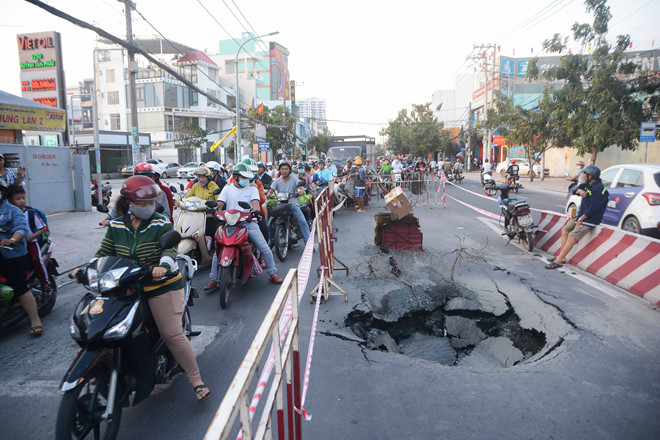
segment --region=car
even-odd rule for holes
[[[660,164],[624,164],[610,167],[601,172],[601,179],[609,193],[609,201],[603,217],[602,223],[635,233],[660,238]],[[574,210],[578,210],[582,198],[576,195],[571,195],[566,205],[566,212],[572,215]]]
[[[124,177],[128,177],[133,175],[134,174],[134,170],[136,166],[137,165],[130,165],[130,164],[123,167],[122,166],[121,172]]]
[[[528,176],[530,175],[529,162],[526,158],[515,158],[516,162],[519,166],[519,175],[523,176],[527,175]],[[510,159],[508,159],[496,165],[496,172],[501,174],[503,176],[505,175],[509,165]],[[541,164],[535,163],[533,167],[534,169],[535,177],[540,176]],[[549,175],[549,168],[545,167],[544,170],[544,175],[547,176]]]
[[[175,162],[169,162],[171,163],[167,163],[159,164],[160,171],[159,171],[162,178],[165,178],[177,176],[177,172],[181,167],[181,165]]]
[[[177,173],[177,177],[181,179],[193,178],[193,172],[204,164],[203,162],[189,162],[184,165],[178,169]]]

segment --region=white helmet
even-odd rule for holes
[[[221,168],[219,163],[215,161],[210,161],[206,163],[206,167],[214,171],[220,171]]]

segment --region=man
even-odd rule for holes
[[[397,172],[401,173],[403,168],[403,165],[399,157],[397,157],[393,160],[391,170],[393,172]]]
[[[342,175],[345,175],[349,173],[353,167],[353,163],[351,159],[349,158],[350,159],[346,159],[346,162],[344,167],[342,170]]]
[[[220,164],[215,161],[210,161],[206,163],[206,168],[211,169],[211,180],[222,190],[227,183],[223,175]]]
[[[5,182],[9,186],[16,185],[20,185],[22,181],[22,178],[26,170],[25,167],[19,167],[16,174],[10,169],[5,167],[5,159],[3,154],[0,154],[0,176]]]
[[[323,161],[319,161],[319,165],[318,163],[319,168],[314,174],[323,181],[327,182],[333,178],[334,177],[332,172],[329,167],[326,167],[324,162]]]
[[[431,169],[431,172],[434,172],[437,166],[437,165],[436,161],[432,158],[429,165]]]
[[[485,159],[482,167],[481,168],[484,174],[492,174],[492,165],[490,164],[489,159]]]
[[[257,173],[257,177],[265,187],[265,185],[269,185],[271,184],[273,180],[271,176],[266,172],[266,166],[263,162],[259,162],[258,165]]]
[[[594,226],[598,225],[601,221],[609,200],[609,194],[602,182],[600,178],[600,169],[594,165],[588,165],[584,171],[584,183],[580,184],[573,193],[583,198],[576,218],[571,218],[562,229],[561,244],[561,249],[558,256],[548,258],[549,264],[545,266],[548,269],[555,269],[561,267],[566,262],[566,258],[574,246],[577,241],[581,239],[591,231]]]
[[[354,194],[358,203],[358,213],[365,213],[364,204],[364,194],[366,187],[366,170],[362,163],[362,160],[360,156],[357,156],[354,162],[357,168],[357,171],[355,177],[355,185]]]
[[[383,159],[383,164],[380,170],[379,169],[379,174],[389,174],[391,173],[393,169],[393,165],[391,164],[387,158]],[[395,161],[397,160],[396,158]],[[400,166],[400,161],[399,164]]]
[[[456,177],[462,174],[463,172],[463,165],[460,158],[457,158],[452,170]]]
[[[453,165],[452,164],[449,160],[443,162],[443,166],[442,169],[445,174],[446,175],[452,172]]]
[[[280,177],[274,180],[269,191],[268,190],[267,198],[273,197],[274,190],[275,191],[292,194],[296,193],[301,195],[305,192],[298,185],[299,179],[295,176],[291,175],[291,165],[287,162],[283,161],[279,166]],[[292,197],[288,202],[292,209],[292,213],[298,224],[305,244],[307,243],[310,233],[309,227],[301,210],[298,197]],[[274,237],[275,231],[269,228],[270,236]]]
[[[246,164],[239,163],[232,170],[233,178],[233,182],[225,186],[218,198],[218,210],[230,210],[234,209],[244,211],[238,204],[239,201],[244,201],[250,204],[256,216],[261,217],[259,194],[255,186],[250,185],[250,180],[254,179],[254,173],[251,172]],[[262,234],[258,225],[251,221],[240,224],[247,227],[249,241],[255,244],[263,256],[270,282],[277,284],[281,284],[284,280],[277,275],[277,268],[275,264],[272,252]],[[217,278],[217,255],[214,254],[212,266],[211,282],[203,290],[214,290],[217,286],[214,280]],[[214,269],[216,273],[213,277]]]
[[[370,158],[366,158],[365,161],[365,167],[367,174],[376,174],[376,169],[371,164]]]
[[[331,157],[327,157],[325,163],[326,161],[326,168],[329,170],[333,177],[337,177],[338,170],[337,168],[334,164]]]
[[[518,179],[519,175],[519,165],[517,165],[516,160],[517,159],[511,159],[510,163],[506,171],[507,177],[510,181],[514,182]]]

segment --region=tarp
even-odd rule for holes
[[[66,127],[66,119],[64,110],[48,106],[1,91],[0,92],[0,129],[36,131],[65,131]]]

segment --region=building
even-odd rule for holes
[[[296,101],[296,103],[300,109],[300,117],[304,119],[309,124],[311,132],[310,135],[314,136],[324,132],[327,127],[326,114],[326,100],[315,97],[312,98],[300,99]]]
[[[451,128],[465,126],[468,119],[468,104],[472,96],[474,81],[474,76],[470,74],[464,75],[456,75],[454,82],[454,87],[450,89],[440,90],[434,91],[431,102],[431,106],[434,116],[443,124],[445,128]],[[440,110],[436,110],[440,104],[441,106]]]

